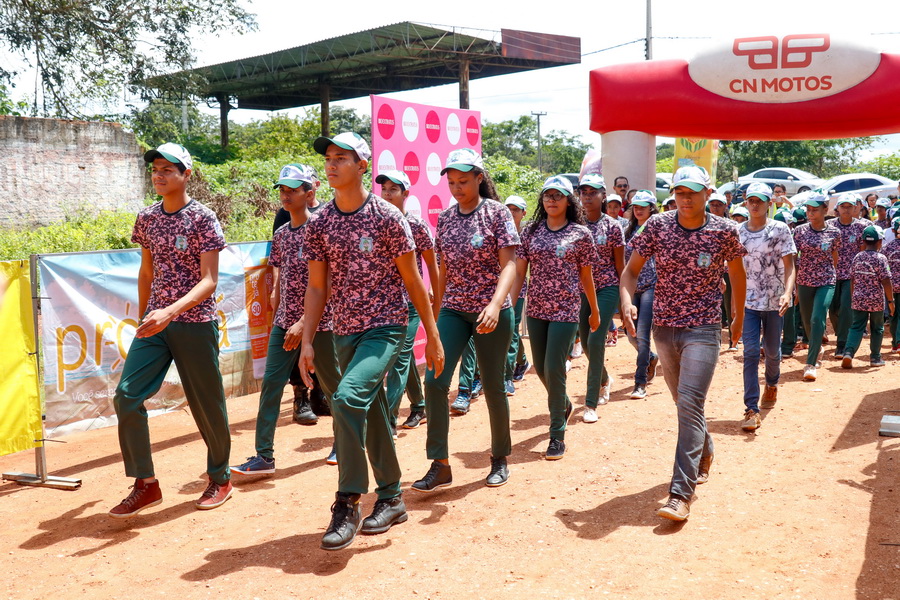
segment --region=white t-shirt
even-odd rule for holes
[[[765,228],[755,232],[748,229],[749,221],[740,225],[738,230],[741,243],[748,252],[743,258],[747,278],[745,307],[750,309],[760,311],[779,311],[779,299],[785,293],[784,278],[784,266],[783,257],[796,254],[796,250],[791,232],[787,224],[768,218]]]

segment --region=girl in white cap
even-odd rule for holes
[[[491,468],[486,483],[489,487],[502,486],[508,479],[507,457],[511,452],[508,402],[504,387],[506,357],[512,334],[513,312],[509,294],[515,275],[515,250],[519,243],[519,236],[510,213],[500,202],[479,154],[469,148],[452,151],[441,174],[446,174],[450,192],[458,203],[440,213],[436,233],[435,248],[440,258],[438,286],[434,293],[434,309],[438,315],[438,327],[445,351],[446,365],[442,374],[426,370],[425,387],[427,422],[427,457],[433,461],[427,473],[412,485],[413,490],[429,492],[452,483],[452,474],[448,459],[449,416],[448,395],[452,373],[470,339],[474,340],[491,427]]]
[[[528,326],[535,369],[547,392],[550,417],[550,440],[546,455],[546,460],[558,460],[564,456],[566,448],[564,440],[567,421],[574,407],[566,394],[566,363],[568,346],[579,327],[580,295],[582,289],[590,305],[590,330],[595,331],[601,322],[591,273],[596,254],[591,233],[584,225],[583,211],[568,179],[554,175],[543,184],[534,222],[523,231],[522,242],[517,251],[517,276],[512,295],[517,295],[524,282],[527,268],[531,266],[531,280],[528,292],[527,312]]]

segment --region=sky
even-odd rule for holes
[[[403,21],[495,31],[505,28],[581,37],[582,64],[476,80],[470,82],[470,108],[481,111],[482,121],[500,121],[535,112],[547,112],[541,119],[541,131],[564,130],[599,148],[600,135],[588,130],[588,75],[591,70],[607,65],[644,61],[647,0],[557,0],[529,5],[519,2],[488,0],[471,4],[452,4],[414,0],[339,0],[327,3],[307,3],[300,11],[281,0],[258,0],[244,5],[257,16],[259,31],[241,36],[197,35],[198,67],[266,53]],[[900,5],[897,0],[855,0],[851,3],[772,0],[737,2],[730,0],[695,0],[687,4],[670,0],[651,0],[653,59],[687,59],[720,40],[749,35],[783,35],[791,33],[827,33],[844,35],[885,52],[900,54]],[[452,107],[458,106],[458,85],[450,85],[389,95],[406,101]],[[266,112],[234,109],[229,118],[242,122],[266,117]],[[336,103],[370,114],[370,100],[364,98]],[[900,134],[892,136],[876,152],[900,150]]]

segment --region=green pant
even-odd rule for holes
[[[283,347],[286,330],[274,324],[270,334],[267,352],[265,372],[261,386],[256,426],[256,451],[258,455],[268,458],[274,458],[274,436],[285,385],[289,378],[292,368],[296,366],[300,352],[300,346],[288,352]],[[330,404],[333,393],[340,379],[340,372],[337,365],[332,331],[320,331],[314,337],[313,346],[315,354],[314,365],[322,390]]]
[[[900,343],[900,338],[898,338],[898,322],[900,322],[900,310],[897,309],[898,303],[900,303],[900,292],[898,292],[893,294],[895,311],[893,315],[890,319],[890,328],[892,339],[892,346]]]
[[[513,333],[512,338],[507,356],[507,363],[506,367],[505,380],[510,381],[513,379],[514,370],[516,366],[523,365],[527,362],[525,352],[520,333],[520,328],[525,298],[519,298],[514,306],[514,316]]]
[[[796,306],[793,305],[788,308],[783,317],[783,325],[781,349],[782,356],[792,355],[796,344],[797,330],[795,320]]]
[[[385,376],[399,355],[405,334],[405,326],[386,326],[348,335],[334,335],[335,349],[343,374],[332,399],[333,423],[338,460],[339,479],[338,492],[352,494],[364,494],[368,492],[368,470],[367,453],[377,485],[376,490],[379,500],[399,496],[401,472],[390,428],[389,409],[383,383]]]
[[[566,392],[566,382],[567,376],[565,365],[568,355],[568,344],[578,329],[578,323],[554,322],[528,317],[527,321],[535,370],[547,392],[548,406],[550,417],[550,438],[563,440],[565,436],[566,424],[565,414],[570,402]]]
[[[449,410],[448,397],[450,384],[455,368],[470,340],[474,343],[475,353],[481,374],[483,389],[490,420],[492,456],[497,458],[506,457],[511,453],[511,442],[509,418],[509,407],[504,384],[507,351],[512,333],[512,309],[501,309],[496,327],[492,332],[481,334],[475,332],[478,313],[461,312],[446,308],[441,308],[437,324],[445,355],[445,367],[439,376],[435,377],[433,370],[427,370],[425,377],[425,401],[428,418],[426,450],[428,458],[432,460],[449,459]]]
[[[607,331],[619,304],[619,286],[606,286],[595,291],[600,315],[600,325],[595,332],[591,332],[589,323],[590,311],[590,306],[585,295],[581,295],[580,319],[578,330],[584,352],[588,359],[587,388],[585,402],[587,407],[596,408],[599,402],[600,391],[602,386],[608,383],[609,378],[605,365],[605,352]]]
[[[883,309],[878,311],[859,311],[854,309],[852,312],[852,323],[844,350],[847,355],[854,356],[860,345],[864,335],[867,323],[871,323],[870,340],[870,358],[874,359],[881,358],[881,347],[883,339],[884,327],[884,313]]]
[[[853,318],[851,303],[851,279],[837,280],[834,290],[833,298],[829,310],[829,317],[836,335],[836,349],[841,350],[845,348],[849,331]]]
[[[458,382],[460,390],[472,391],[474,380],[480,378],[477,368],[477,363],[475,349],[474,340],[470,339],[461,357],[459,365],[459,371]]]
[[[219,349],[218,345],[219,333],[216,321],[199,323],[172,322],[160,332],[148,338],[134,338],[125,361],[121,377],[114,396],[114,406],[118,420],[118,435],[127,477],[149,478],[155,475],[152,459],[147,410],[142,403],[159,391],[170,365],[174,362],[181,380],[190,411],[207,446],[207,472],[211,481],[222,484],[230,479],[229,461],[231,442],[223,385],[218,361]]]
[[[834,286],[830,285],[818,287],[813,287],[798,285],[798,291],[799,307],[804,328],[808,335],[809,341],[809,347],[807,361],[808,365],[815,366],[818,361],[823,336],[825,332],[827,315],[834,293]]]
[[[413,304],[409,302],[408,309],[409,321],[400,353],[396,361],[387,376],[387,397],[391,415],[391,425],[396,426],[402,397],[405,390],[410,400],[412,410],[423,410],[424,402],[413,350],[416,336],[419,328],[420,318]]]

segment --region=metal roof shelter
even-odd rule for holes
[[[219,104],[223,148],[228,142],[227,115],[231,108],[273,110],[321,104],[323,134],[329,133],[328,105],[331,100],[344,100],[374,94],[402,91],[459,82],[460,108],[469,108],[469,80],[549,67],[581,63],[580,38],[503,29],[499,32],[435,26],[409,22],[403,22],[338,37],[268,54],[198,68],[150,79],[145,84],[160,96],[181,96],[176,91],[186,79],[200,82],[194,93],[208,100],[215,99]]]

